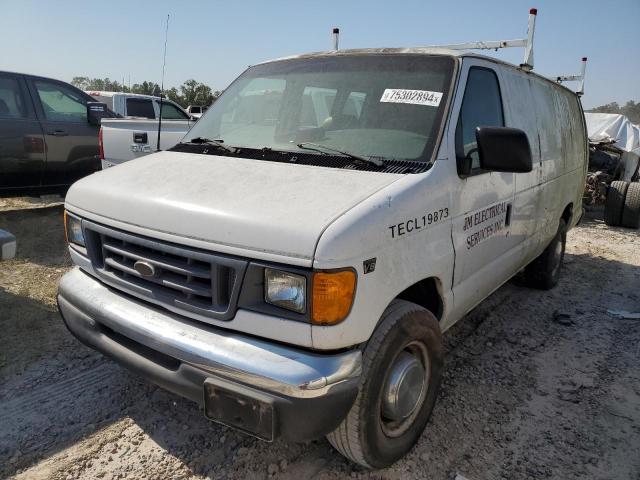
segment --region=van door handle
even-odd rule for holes
[[[47,135],[58,136],[58,137],[67,136],[69,135],[68,132],[67,132],[63,130],[55,130],[51,132],[47,132]]]

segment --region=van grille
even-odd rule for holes
[[[228,321],[235,313],[240,286],[247,262],[242,260],[131,234],[85,221],[84,226],[88,252],[95,272],[105,283],[138,297],[155,303],[175,312],[200,319],[202,316]],[[135,269],[136,262],[142,262],[148,269],[150,265],[153,271],[144,276]]]

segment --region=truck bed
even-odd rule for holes
[[[101,124],[102,130],[102,140],[104,152],[104,158],[102,162],[102,169],[106,168],[153,153],[157,150],[158,121],[146,119],[118,118],[120,119],[103,119]],[[180,141],[195,122],[186,120],[163,120],[161,127],[160,149],[164,150],[170,148]]]

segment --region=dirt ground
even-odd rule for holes
[[[570,233],[562,281],[554,290],[543,292],[524,288],[515,280],[505,285],[447,333],[446,377],[433,415],[417,447],[404,459],[388,469],[369,472],[354,466],[337,454],[324,439],[304,444],[266,443],[206,421],[197,405],[147,384],[78,342],[64,328],[55,304],[56,283],[71,264],[63,241],[61,205],[14,200],[0,204],[0,228],[12,231],[18,238],[18,259],[0,264],[0,477],[23,479],[218,479],[334,479],[348,477],[378,479],[453,479],[459,474],[469,479],[640,479],[640,320],[615,317],[608,310],[640,311],[640,233],[606,226],[592,217]]]

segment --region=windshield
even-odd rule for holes
[[[243,148],[269,149],[283,151],[301,151],[306,141],[365,157],[429,161],[433,151],[445,108],[454,65],[453,58],[440,56],[378,54],[317,57],[278,61],[251,67],[233,83],[189,132],[184,141],[196,138],[223,140],[226,145]]]

